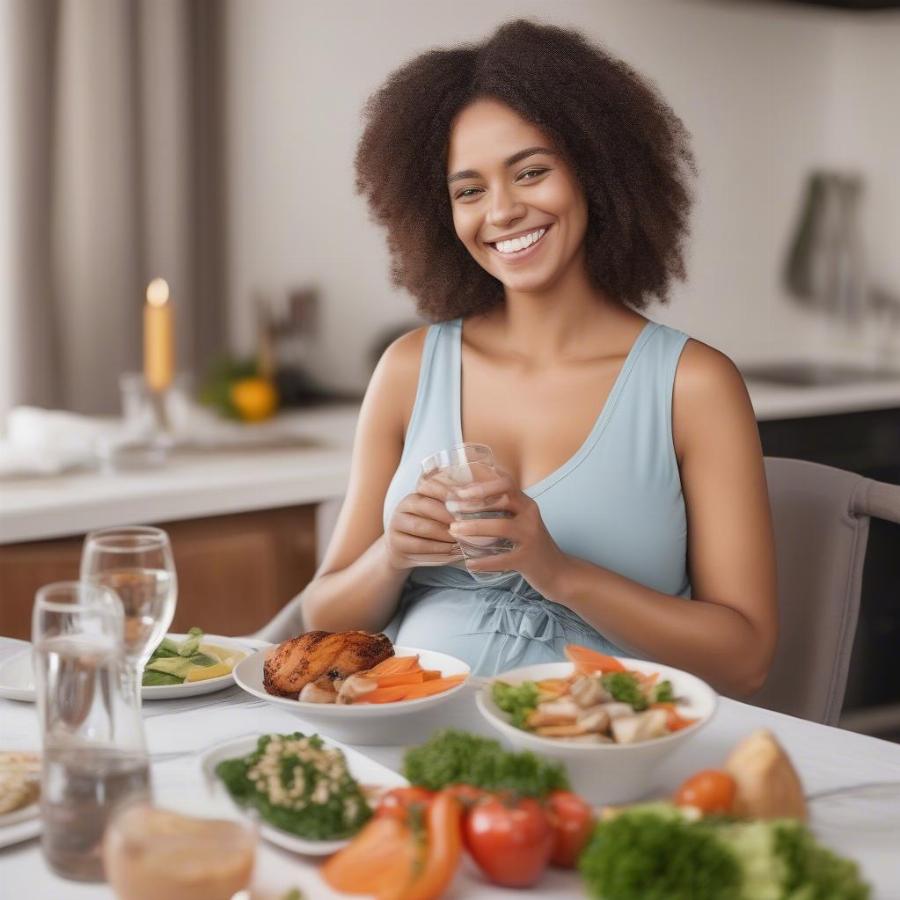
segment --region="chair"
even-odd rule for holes
[[[870,518],[876,517],[900,524],[900,488],[832,467],[792,459],[766,458],[765,462],[776,543],[780,629],[778,647],[765,686],[750,699],[753,704],[825,724],[836,725],[842,708],[857,623]]]

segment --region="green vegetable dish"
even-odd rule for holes
[[[413,785],[436,791],[450,784],[464,783],[489,790],[509,790],[525,796],[544,797],[553,790],[569,788],[568,778],[562,765],[546,761],[529,752],[506,752],[497,741],[450,729],[435,733],[425,744],[407,751],[404,761],[404,774]]]
[[[265,821],[285,831],[309,840],[331,840],[349,837],[356,833],[371,816],[371,810],[360,786],[350,774],[342,750],[327,747],[318,735],[307,736],[297,732],[283,735],[271,734],[259,738],[256,750],[246,756],[220,762],[215,770],[234,800],[242,806],[254,808]]]
[[[591,840],[579,859],[579,867],[589,895],[604,900],[868,900],[869,887],[861,880],[856,863],[840,857],[818,844],[807,828],[796,820],[739,822],[725,818],[693,820],[675,807],[660,803],[633,807],[598,825]]]
[[[207,680],[229,674],[244,654],[240,651],[203,642],[204,633],[200,628],[192,627],[181,644],[166,636],[155,649],[145,667],[142,678],[142,686],[166,686]]]

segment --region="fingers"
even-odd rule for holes
[[[509,517],[475,519],[451,523],[448,530],[452,537],[470,540],[476,537],[496,538],[501,537],[510,539],[514,523]]]
[[[453,517],[444,504],[443,500],[419,493],[414,493],[406,497],[397,507],[398,511],[442,523],[446,525],[453,521]]]
[[[461,501],[484,501],[505,494],[510,497],[514,496],[520,493],[511,476],[504,474],[499,474],[496,478],[455,487],[453,491],[455,498]]]

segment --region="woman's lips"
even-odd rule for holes
[[[545,230],[542,236],[528,247],[519,251],[504,253],[497,249],[492,242],[487,244],[492,253],[507,263],[517,263],[529,260],[537,251],[546,239],[548,234],[552,226],[544,226]]]

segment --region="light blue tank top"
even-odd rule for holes
[[[648,321],[634,343],[596,421],[581,447],[555,471],[524,490],[538,505],[547,530],[564,553],[586,560],[665,594],[687,596],[690,590],[686,567],[686,513],[672,435],[672,395],[676,369],[687,335],[666,326]],[[516,572],[488,586],[478,582],[461,566],[413,568],[403,589],[397,614],[386,631],[400,645],[440,650],[466,660],[477,674],[493,674],[523,665],[562,659],[565,643],[575,642],[613,653],[623,653],[571,610],[538,593]],[[385,528],[399,500],[415,490],[422,460],[431,453],[463,442],[460,399],[462,321],[458,320],[431,325],[424,341],[416,396],[399,465],[387,492],[384,507]]]

